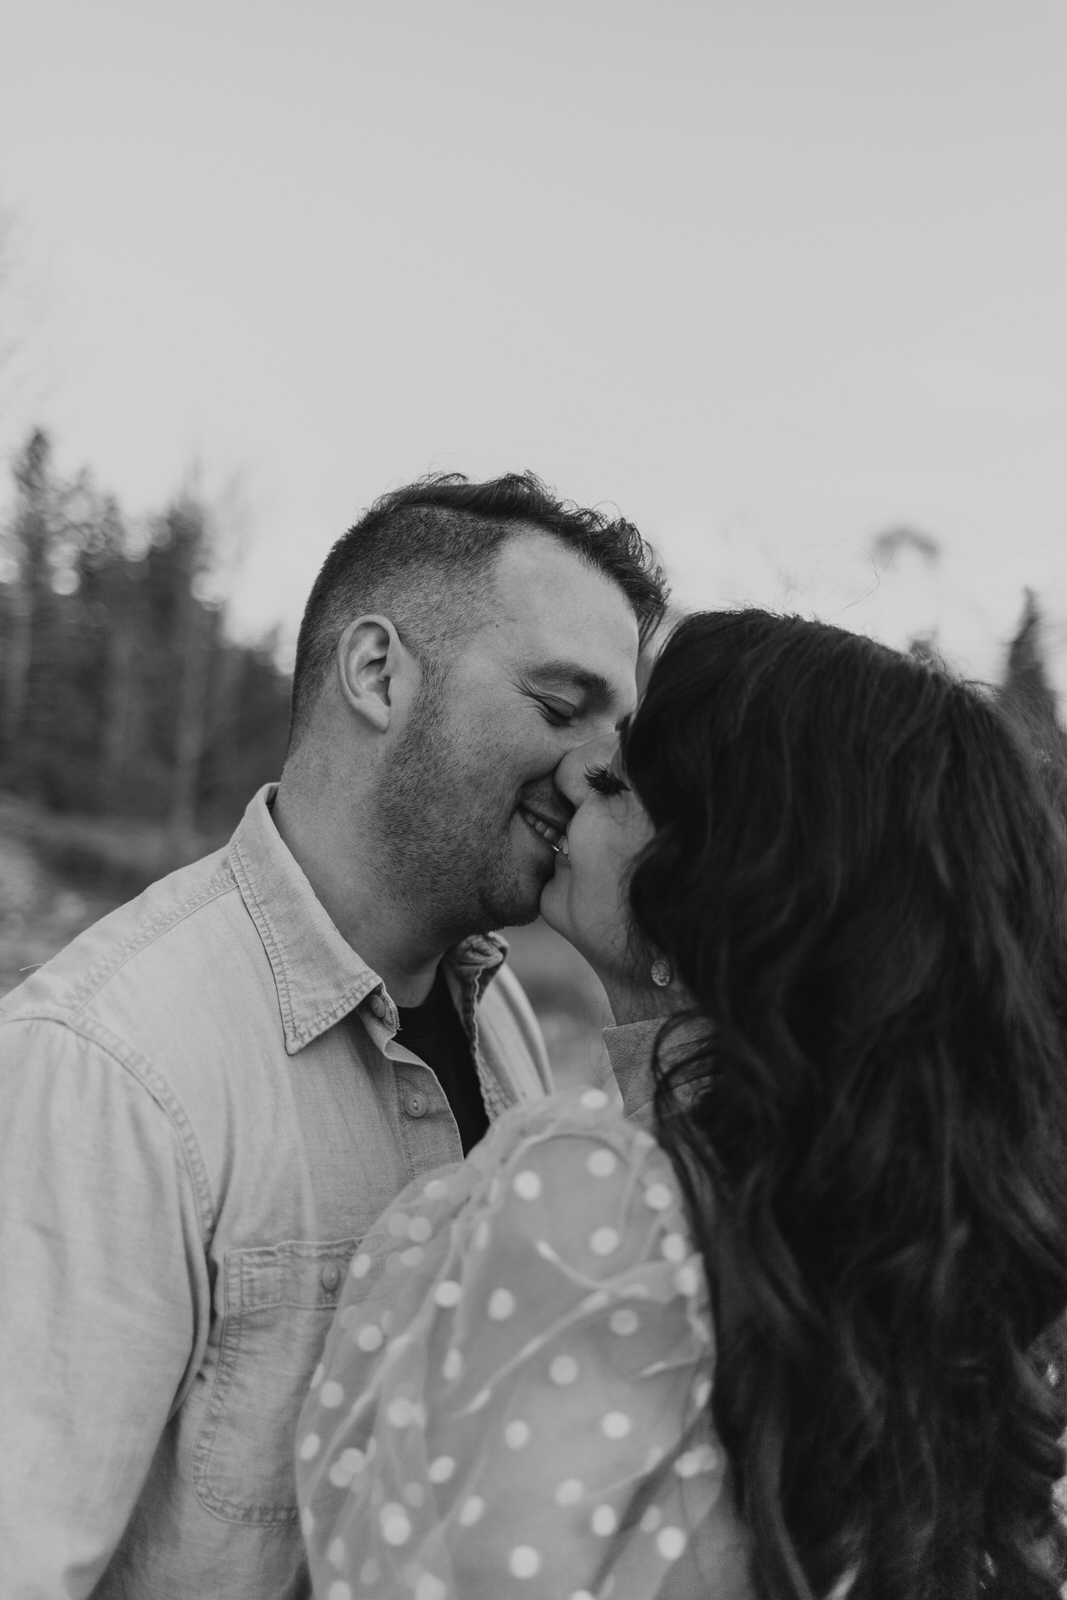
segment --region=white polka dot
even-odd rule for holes
[[[424,1573],[418,1580],[415,1586],[414,1594],[415,1600],[446,1600],[447,1592],[447,1586],[439,1577],[430,1573]]]
[[[344,1398],[344,1391],[341,1385],[334,1380],[330,1380],[323,1384],[319,1399],[322,1406],[328,1409],[335,1409],[340,1406]]]
[[[693,1399],[698,1408],[703,1409],[707,1404],[710,1398],[712,1387],[711,1380],[705,1376],[698,1379],[693,1386]]]
[[[644,1151],[652,1148],[655,1144],[655,1139],[646,1130],[638,1130],[633,1137],[634,1148]]]
[[[581,1481],[575,1478],[569,1478],[562,1481],[557,1487],[554,1497],[557,1504],[564,1506],[575,1504],[583,1497],[584,1487]]]
[[[515,1297],[510,1291],[504,1288],[499,1288],[494,1291],[489,1300],[487,1309],[490,1319],[500,1321],[506,1320],[511,1317],[515,1309]]]
[[[321,1361],[316,1368],[311,1381],[311,1386],[312,1390],[316,1389],[323,1379],[324,1373],[324,1365]]]
[[[579,1103],[585,1110],[598,1111],[606,1108],[608,1104],[608,1097],[604,1092],[598,1089],[589,1089],[581,1094]]]
[[[610,1303],[610,1296],[606,1291],[598,1290],[587,1296],[581,1303],[580,1309],[587,1313],[592,1313],[601,1309]]]
[[[556,1357],[551,1363],[549,1370],[550,1376],[553,1383],[560,1386],[571,1385],[578,1377],[578,1365],[574,1358],[564,1355]]]
[[[443,1197],[447,1192],[448,1186],[443,1180],[436,1178],[429,1181],[425,1186],[423,1190],[424,1197],[430,1200],[436,1200]]]
[[[364,1562],[360,1570],[360,1578],[362,1583],[368,1587],[378,1582],[380,1575],[380,1567],[378,1561],[372,1557]]]
[[[396,1427],[405,1427],[411,1424],[415,1419],[415,1406],[409,1398],[398,1396],[391,1401],[386,1410],[386,1417],[390,1424]]]
[[[409,1224],[407,1231],[408,1238],[415,1243],[424,1243],[430,1239],[433,1229],[429,1219],[424,1216],[416,1216]]]
[[[390,1545],[398,1546],[407,1542],[412,1530],[411,1523],[403,1506],[396,1502],[387,1502],[382,1508],[380,1514],[383,1539]]]
[[[475,1230],[473,1238],[473,1243],[476,1248],[480,1250],[485,1248],[489,1242],[490,1234],[490,1226],[489,1221],[483,1218],[478,1223]]]
[[[611,1411],[604,1416],[601,1423],[602,1430],[606,1437],[613,1439],[620,1439],[625,1437],[631,1432],[632,1422],[629,1416],[619,1411]]]
[[[376,1350],[382,1345],[384,1338],[381,1328],[373,1324],[369,1324],[358,1331],[355,1342],[360,1349],[366,1352],[372,1352]]]
[[[534,1576],[540,1569],[541,1562],[539,1553],[533,1546],[521,1545],[513,1548],[509,1557],[509,1569],[513,1576],[524,1579]]]
[[[547,1241],[540,1239],[535,1242],[535,1248],[537,1252],[542,1258],[554,1263],[559,1261],[558,1253],[554,1249]]]
[[[327,1550],[327,1558],[333,1566],[340,1568],[346,1563],[346,1547],[343,1540],[339,1537],[335,1537],[330,1543]]]
[[[463,1369],[463,1360],[459,1351],[454,1348],[449,1350],[442,1367],[442,1374],[446,1380],[455,1380],[461,1376]]]
[[[601,1505],[596,1508],[592,1515],[590,1525],[594,1533],[602,1537],[606,1537],[612,1534],[617,1526],[617,1515],[610,1505]]]
[[[617,1167],[617,1159],[611,1151],[605,1148],[600,1148],[590,1154],[586,1163],[586,1168],[591,1175],[599,1177],[606,1177],[611,1175]]]
[[[595,1600],[588,1590],[580,1590],[573,1593],[568,1600]]]
[[[346,1448],[331,1466],[328,1476],[331,1483],[338,1488],[348,1488],[356,1476],[364,1469],[366,1462],[363,1452],[354,1448]]]
[[[329,1587],[327,1591],[327,1600],[352,1600],[352,1592],[348,1583],[341,1580],[335,1580]]]
[[[625,1337],[631,1335],[636,1332],[639,1326],[639,1318],[636,1312],[628,1308],[621,1308],[613,1313],[609,1321],[610,1330],[617,1335]]]
[[[461,1287],[457,1281],[445,1279],[435,1289],[434,1297],[436,1304],[441,1307],[450,1308],[458,1304],[461,1297]]]
[[[447,1455],[442,1455],[431,1462],[428,1469],[428,1477],[430,1482],[434,1484],[441,1484],[447,1482],[454,1475],[456,1464],[455,1459]]]
[[[692,1478],[700,1473],[713,1470],[717,1463],[717,1454],[710,1445],[705,1444],[680,1454],[674,1463],[674,1471],[680,1478]]]
[[[491,1392],[488,1388],[484,1388],[474,1397],[467,1408],[468,1414],[476,1412],[483,1408],[487,1404],[491,1397]]]
[[[669,1209],[673,1202],[673,1193],[665,1183],[657,1182],[649,1185],[644,1192],[644,1203],[654,1210],[659,1211]]]
[[[307,1507],[302,1511],[300,1519],[301,1529],[304,1537],[309,1539],[314,1532],[315,1526],[315,1519],[313,1514]]]
[[[589,1249],[598,1256],[606,1256],[614,1252],[618,1247],[620,1241],[618,1232],[614,1228],[608,1227],[602,1227],[595,1230],[589,1239]]]
[[[483,1514],[485,1507],[485,1502],[482,1497],[475,1495],[467,1498],[464,1502],[459,1514],[459,1521],[462,1526],[469,1527],[475,1524]]]
[[[675,1286],[679,1293],[688,1297],[694,1295],[698,1290],[700,1281],[698,1272],[694,1265],[687,1263],[678,1269],[674,1277]]]
[[[505,1442],[510,1449],[515,1450],[521,1449],[528,1443],[530,1436],[530,1427],[524,1420],[514,1419],[507,1424],[504,1431]]]
[[[661,1252],[666,1259],[673,1263],[680,1263],[685,1257],[687,1253],[686,1242],[680,1234],[674,1233],[665,1236],[661,1244]]]
[[[531,1170],[525,1170],[517,1174],[513,1182],[514,1192],[521,1198],[528,1200],[537,1199],[542,1193],[542,1181],[539,1175]]]
[[[421,1508],[425,1502],[426,1494],[424,1486],[420,1483],[413,1481],[404,1486],[403,1497],[406,1503],[415,1509]]]
[[[409,1224],[409,1217],[402,1211],[396,1211],[389,1219],[387,1223],[387,1230],[393,1237],[406,1237]]]
[[[656,1539],[657,1548],[664,1559],[672,1561],[677,1559],[683,1552],[687,1541],[685,1532],[681,1529],[676,1527],[666,1527],[661,1530]]]
[[[400,1259],[407,1268],[418,1266],[422,1261],[425,1253],[419,1245],[413,1245],[401,1252]]]
[[[662,1520],[662,1511],[657,1505],[651,1505],[646,1510],[640,1520],[640,1528],[646,1532],[655,1532]]]
[[[362,1279],[370,1270],[372,1263],[372,1257],[366,1253],[359,1253],[353,1258],[349,1269],[350,1275],[357,1279]]]
[[[321,1441],[320,1437],[314,1433],[310,1433],[304,1439],[299,1450],[300,1460],[309,1461],[315,1457],[320,1449]]]

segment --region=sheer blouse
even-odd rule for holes
[[[467,1161],[415,1182],[390,1207],[350,1264],[345,1291],[297,1431],[297,1470],[302,1523],[317,1600],[662,1600],[700,1594],[723,1600],[750,1600],[746,1535],[735,1510],[726,1459],[708,1410],[716,1348],[702,1260],[694,1250],[670,1162],[649,1133],[619,1116],[600,1089],[585,1089],[513,1109],[500,1117]]]

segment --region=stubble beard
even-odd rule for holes
[[[379,781],[376,802],[378,845],[392,896],[437,929],[444,948],[470,934],[530,922],[536,917],[543,883],[531,874],[527,882],[511,858],[518,796],[495,781],[493,750],[465,744],[461,733],[452,726],[442,684],[424,685],[407,727]]]

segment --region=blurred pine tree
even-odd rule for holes
[[[95,490],[86,474],[67,481],[56,472],[49,435],[35,428],[15,461],[15,508],[4,533],[5,581],[0,581],[0,786],[57,811],[151,819],[167,827],[173,857],[190,854],[205,829],[215,834],[232,826],[255,789],[280,772],[287,738],[289,679],[273,662],[273,640],[249,646],[227,638],[223,605],[204,595],[204,580],[215,560],[217,533],[210,504],[189,490],[151,521],[147,543],[133,542],[118,503]]]

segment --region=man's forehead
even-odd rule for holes
[[[627,595],[612,577],[549,534],[533,530],[514,535],[501,549],[494,568],[493,585],[498,621],[521,632],[531,643],[536,638],[541,649],[560,655],[586,656],[586,648],[573,652],[561,648],[557,641],[595,640],[611,650],[636,657],[638,645],[638,622]]]

